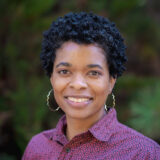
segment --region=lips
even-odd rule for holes
[[[84,107],[91,103],[93,99],[93,98],[86,96],[66,96],[65,98],[68,104],[73,107]]]
[[[89,101],[91,99],[89,98],[79,98],[71,97],[67,97],[68,100],[69,98],[69,100],[77,103]]]

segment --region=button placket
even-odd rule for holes
[[[68,154],[70,152],[70,148],[66,148],[65,150]]]

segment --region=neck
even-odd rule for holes
[[[67,123],[66,135],[68,139],[69,140],[70,140],[77,135],[81,134],[82,133],[87,132],[89,128],[90,128],[98,121],[106,114],[104,110],[102,110],[104,111],[98,114],[99,115],[95,114],[94,116],[85,118],[86,119],[78,119],[70,117],[66,115]]]

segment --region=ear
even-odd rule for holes
[[[50,77],[50,82],[53,88],[53,72]]]
[[[117,79],[112,77],[111,75],[110,80],[110,81],[109,85],[110,83],[109,88],[109,93],[110,95],[113,89]]]

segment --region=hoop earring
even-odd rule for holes
[[[113,105],[112,107],[115,108],[115,102],[116,104],[115,96],[112,92]]]
[[[112,92],[112,96],[113,102],[112,108],[115,108],[115,104],[116,100],[115,101],[115,96]],[[107,112],[108,112],[110,107],[108,107],[105,103],[104,107],[106,111]]]
[[[51,107],[49,103],[50,96],[52,91],[53,93],[53,89],[52,89],[48,92],[47,96],[47,100],[45,101],[47,101],[47,105],[50,110],[54,112],[59,110],[61,108],[59,107],[58,106],[55,110],[51,108]]]
[[[109,110],[109,109],[105,103],[104,107],[107,113]]]

